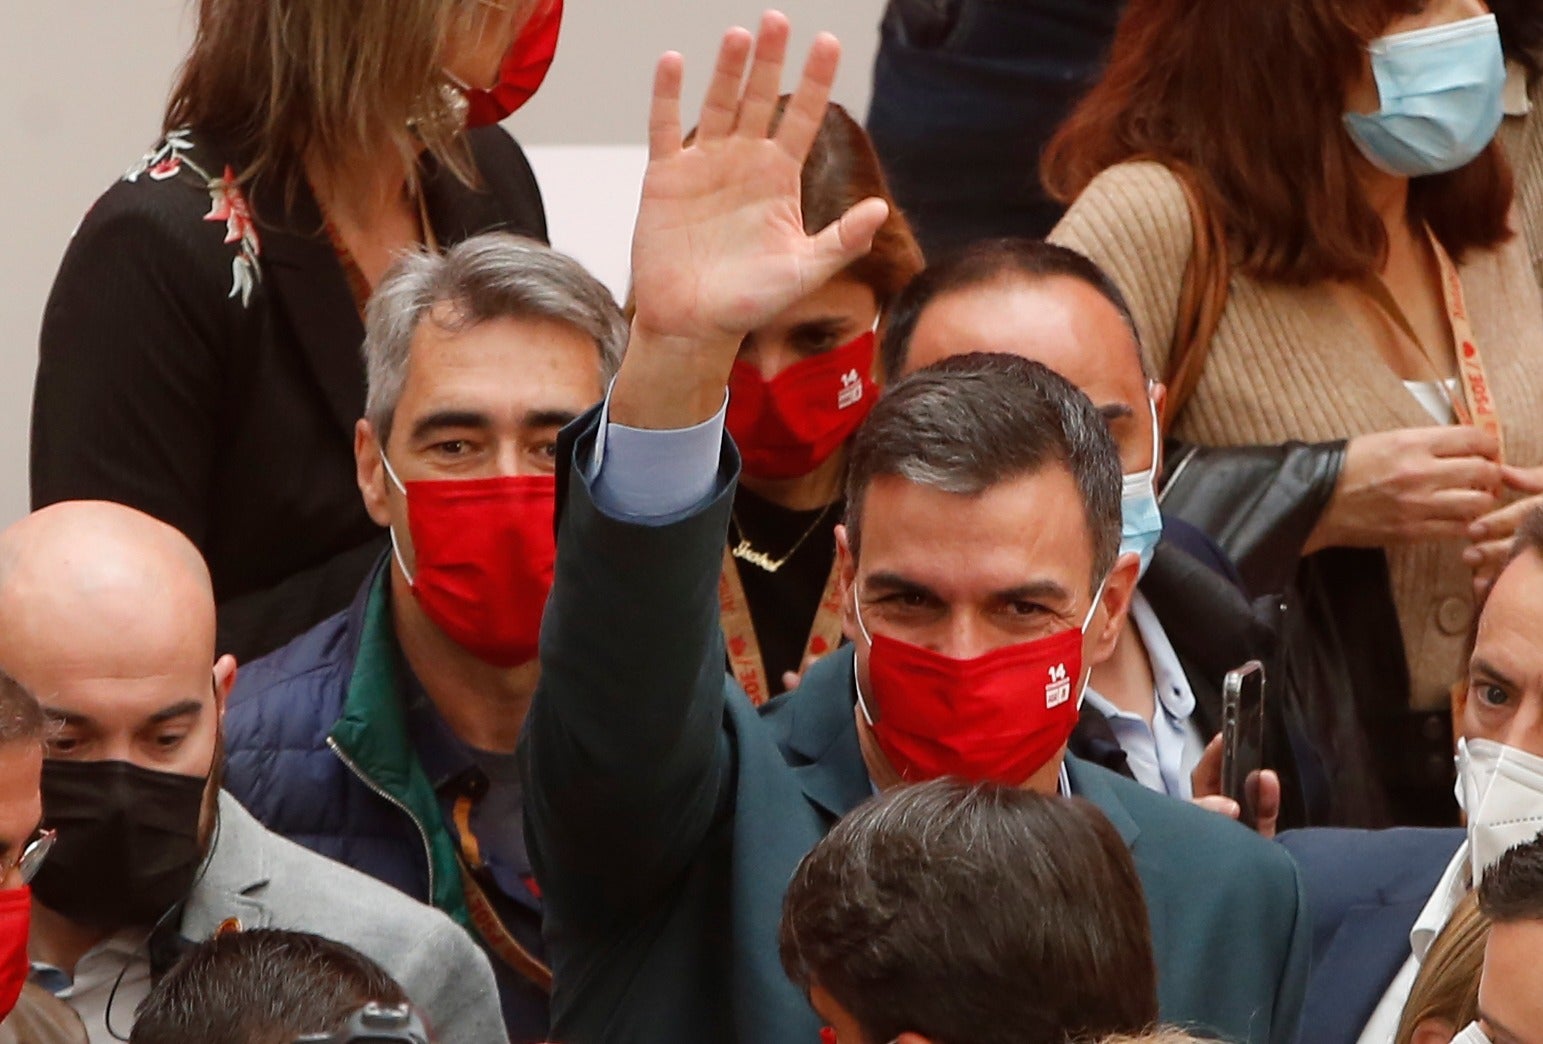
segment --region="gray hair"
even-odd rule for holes
[[[1113,566],[1120,545],[1122,472],[1118,452],[1104,418],[1083,393],[1049,368],[1017,356],[997,353],[972,353],[944,359],[897,382],[882,396],[853,440],[846,484],[846,522],[854,556],[859,552],[865,492],[875,477],[888,475],[950,493],[973,497],[1002,482],[1057,464],[1068,468],[1081,495],[1093,557],[1093,584],[1099,584]]]
[[[628,337],[627,323],[610,292],[577,262],[539,242],[505,233],[488,233],[469,238],[442,254],[425,251],[409,253],[395,263],[371,298],[366,313],[363,353],[367,378],[366,418],[383,446],[389,439],[395,411],[404,388],[412,340],[425,317],[453,333],[499,318],[551,320],[569,325],[594,340],[602,384],[616,374]]]

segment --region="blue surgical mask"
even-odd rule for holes
[[[1136,553],[1140,558],[1140,575],[1144,575],[1150,565],[1162,535],[1163,524],[1156,493],[1156,482],[1159,456],[1160,436],[1155,405],[1149,397],[1148,402],[1152,420],[1152,458],[1149,470],[1123,475],[1122,508],[1121,554]]]
[[[1369,44],[1372,67],[1381,100],[1381,110],[1370,114],[1347,113],[1344,117],[1349,135],[1369,162],[1388,173],[1409,178],[1457,171],[1477,157],[1491,143],[1503,119],[1503,94],[1506,72],[1496,20],[1491,14],[1442,25],[1383,37]]]

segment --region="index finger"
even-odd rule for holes
[[[1470,425],[1453,425],[1433,429],[1429,447],[1433,455],[1440,457],[1481,456],[1496,460],[1501,452],[1498,441],[1488,433]]]
[[[830,33],[820,33],[813,42],[799,82],[788,102],[774,138],[778,145],[801,164],[806,158],[823,123],[840,58],[841,48],[839,41]]]
[[[680,150],[683,142],[680,114],[684,59],[678,52],[668,52],[660,58],[656,68],[649,122],[649,151],[651,160],[664,158]]]

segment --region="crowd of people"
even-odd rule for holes
[[[683,56],[658,61],[626,302],[546,241],[540,189],[503,121],[538,89],[558,47],[563,0],[204,0],[159,142],[92,207],[69,246],[45,311],[32,426],[32,513],[0,534],[0,1042],[935,1044],[1543,1044],[1543,428],[1543,115],[1543,6],[1526,0],[1126,0],[891,0],[868,130],[830,99],[841,48],[822,34],[792,77],[783,15],[724,35],[694,127],[683,116]],[[1036,46],[1082,71],[1048,76]]]

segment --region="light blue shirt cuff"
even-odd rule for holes
[[[681,516],[704,504],[717,492],[716,481],[720,463],[728,397],[714,416],[693,427],[669,430],[651,430],[634,428],[609,421],[609,390],[594,445],[591,475],[593,501],[608,514],[646,522]]]

